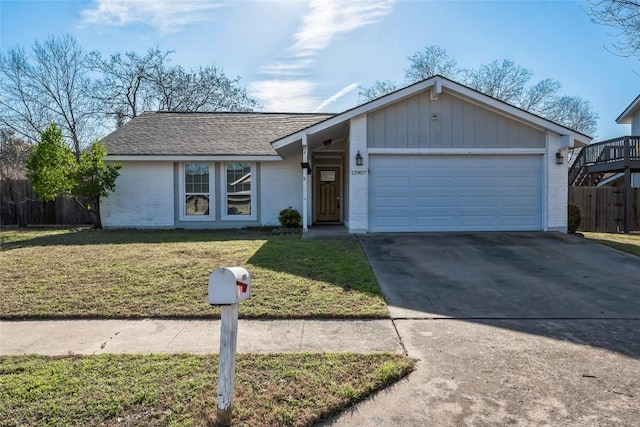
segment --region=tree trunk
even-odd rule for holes
[[[102,229],[101,215],[100,208],[100,198],[98,197],[94,200],[94,204],[92,208],[92,212],[94,215],[94,223],[93,228],[96,229]]]

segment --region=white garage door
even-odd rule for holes
[[[543,179],[541,155],[495,156],[490,155],[476,156],[467,155],[449,156],[421,155],[410,156],[400,155],[370,155],[369,193],[369,229],[374,232],[397,231],[461,231],[542,230],[542,185]]]

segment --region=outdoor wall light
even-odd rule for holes
[[[357,166],[362,166],[363,164],[363,158],[360,153],[359,151],[358,151],[355,157],[355,161]]]
[[[309,163],[307,162],[301,162],[301,168],[307,170],[307,174],[310,175],[312,173],[312,169]]]
[[[438,119],[438,118],[437,114],[433,114],[432,116],[432,120],[435,121],[439,120]]]
[[[556,154],[556,164],[563,164],[564,158],[559,150]]]

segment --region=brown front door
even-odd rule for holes
[[[338,222],[341,220],[340,209],[340,192],[341,188],[340,169],[336,167],[315,167],[316,189],[315,205],[316,209],[316,221],[321,222]]]

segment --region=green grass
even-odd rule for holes
[[[358,243],[354,241],[301,240],[296,236],[271,236],[268,232],[259,230],[213,231],[100,231],[88,230],[77,232],[54,229],[7,229],[0,232],[0,269],[3,283],[0,289],[0,318],[141,318],[145,317],[186,318],[210,318],[219,316],[218,310],[207,304],[207,281],[212,270],[221,266],[244,266],[252,274],[252,297],[240,304],[240,316],[244,318],[383,318],[389,315],[375,278]]]
[[[636,234],[625,234],[603,233],[583,232],[584,236],[589,239],[597,242],[634,255],[640,256],[640,235]]]
[[[218,360],[216,355],[97,355],[93,356],[72,356],[56,358],[40,356],[0,356],[0,426],[32,425],[47,426],[75,425],[80,426],[116,425],[121,426],[194,426],[213,425],[215,419]],[[347,407],[408,374],[413,368],[413,361],[407,357],[389,354],[361,355],[343,354],[328,354],[237,355],[233,426],[309,426]]]

